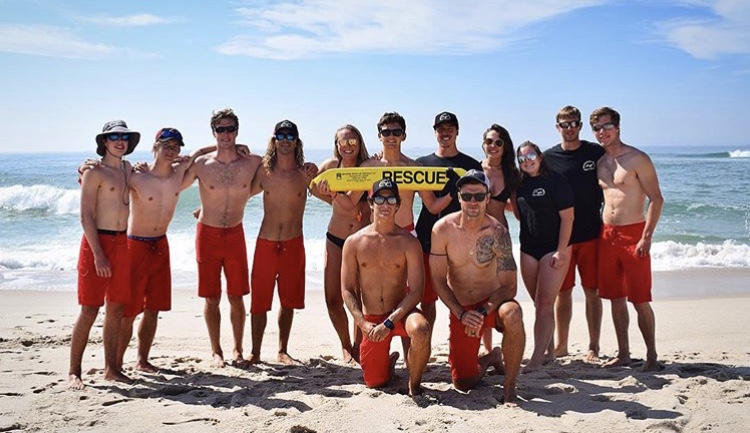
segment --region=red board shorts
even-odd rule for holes
[[[109,278],[97,276],[93,252],[85,236],[82,237],[77,268],[78,272],[78,299],[79,305],[90,307],[100,307],[104,305],[105,299],[109,302],[120,304],[126,304],[130,299],[131,288],[130,279],[130,257],[128,251],[126,233],[100,230],[98,235],[101,247],[110,264],[112,274]]]
[[[252,273],[251,314],[264,313],[271,310],[274,286],[278,284],[279,298],[282,307],[289,309],[303,309],[305,305],[305,275],[306,257],[303,236],[284,241],[275,241],[257,238]]]
[[[369,387],[376,387],[384,385],[391,379],[390,353],[390,346],[392,338],[396,336],[406,337],[407,335],[404,323],[405,318],[397,322],[394,322],[394,328],[382,342],[373,342],[367,339],[365,334],[360,347],[360,364],[363,371],[364,383]],[[372,323],[379,324],[385,321],[389,314],[381,315],[365,315],[365,320]]]
[[[146,309],[154,311],[169,311],[171,307],[171,274],[169,245],[166,235],[156,237],[150,237],[128,236],[128,247],[131,259],[131,300],[126,306],[122,317],[128,318],[135,317]]]
[[[571,258],[569,268],[561,287],[561,291],[571,291],[575,285],[575,271],[577,266],[581,281],[581,286],[587,289],[596,289],[598,282],[598,238],[578,243],[572,245],[571,254]]]
[[[430,253],[426,252],[428,253],[423,253],[424,262],[425,276],[424,290],[421,302],[424,303],[434,303],[437,301],[438,297],[435,291],[432,283],[430,265],[429,267]]]
[[[241,224],[228,228],[211,227],[198,222],[196,233],[196,252],[198,267],[198,295],[205,298],[212,297],[217,297],[221,295],[221,271],[223,267],[227,283],[227,295],[242,296],[250,293],[247,253],[243,228]]]
[[[478,355],[481,339],[482,332],[478,333],[476,337],[468,336],[465,331],[466,325],[462,324],[456,316],[450,313],[449,332],[449,360],[451,371],[451,376],[453,381],[475,377],[479,375]],[[497,321],[497,312],[494,311],[485,317],[482,327],[482,331],[487,328],[494,328],[502,332],[499,321]],[[487,301],[485,300],[472,305],[462,306],[465,311],[473,310]]]
[[[652,302],[651,290],[652,286],[651,264],[650,255],[643,257],[638,257],[635,252],[636,246],[642,236],[646,221],[623,226],[616,226],[604,224],[602,228],[599,245],[599,271],[598,284],[600,297],[604,299],[617,299],[625,297],[632,303]]]

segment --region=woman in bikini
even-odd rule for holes
[[[326,233],[326,256],[324,270],[324,290],[329,317],[339,337],[345,362],[357,361],[358,344],[361,339],[356,326],[354,326],[355,340],[353,344],[348,327],[349,323],[341,292],[341,278],[342,248],[346,238],[370,222],[370,211],[365,191],[334,192],[329,189],[327,182],[323,181],[312,191],[315,196],[332,205],[332,213]],[[328,169],[358,167],[369,157],[361,132],[354,126],[347,124],[337,130],[334,137],[334,156],[320,164],[319,174]]]

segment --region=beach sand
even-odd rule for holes
[[[172,311],[162,313],[152,353],[153,363],[164,370],[157,375],[134,372],[135,343],[126,354],[126,373],[137,379],[135,386],[103,381],[102,314],[92,330],[83,365],[85,391],[67,390],[70,333],[78,312],[75,292],[0,291],[0,432],[92,432],[96,431],[159,432],[462,432],[485,431],[524,432],[744,432],[750,427],[750,338],[748,314],[750,310],[750,271],[698,271],[655,273],[654,278],[658,352],[665,369],[657,373],[641,373],[638,361],[633,366],[605,369],[582,361],[588,343],[582,302],[576,301],[571,332],[571,355],[536,372],[519,377],[519,406],[509,407],[500,404],[503,377],[489,374],[476,389],[464,394],[451,388],[447,354],[447,311],[441,305],[433,337],[432,359],[424,378],[425,396],[413,399],[405,395],[407,374],[399,361],[397,380],[385,389],[368,389],[362,384],[361,370],[342,364],[336,337],[325,310],[322,291],[308,291],[307,308],[296,313],[289,347],[290,354],[302,362],[302,366],[287,367],[274,363],[278,336],[274,310],[270,315],[262,355],[266,363],[245,369],[229,366],[222,369],[210,367],[208,336],[202,316],[203,301],[187,290],[175,290]],[[602,356],[614,356],[616,344],[607,301],[602,332]],[[631,346],[633,359],[643,359],[645,350],[631,306]],[[526,358],[533,347],[533,306],[521,295],[527,333]],[[232,351],[227,301],[222,302],[222,344],[226,353]],[[248,319],[244,352],[251,350]],[[733,288],[728,295],[717,296],[712,293],[727,293],[717,286]],[[685,297],[665,297],[659,293],[683,293]]]

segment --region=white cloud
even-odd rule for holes
[[[714,16],[709,19],[678,19],[664,22],[659,24],[659,31],[669,44],[682,50],[699,59],[715,59],[725,55],[750,54],[750,2],[746,0],[694,0],[682,2],[683,4],[694,7],[710,9]]]
[[[111,16],[103,15],[84,17],[78,17],[82,21],[101,25],[110,26],[135,27],[144,26],[149,26],[173,23],[178,20],[163,18],[155,15],[143,13],[145,14],[139,14],[123,16]]]
[[[0,51],[15,53],[67,58],[97,58],[114,52],[116,48],[105,44],[89,42],[81,39],[67,29],[54,26],[36,25],[0,24]]]
[[[287,0],[279,3],[266,3],[252,2],[236,9],[242,24],[250,29],[246,34],[235,36],[216,48],[218,52],[229,55],[244,55],[263,58],[290,59],[348,52],[369,52],[423,54],[439,53],[468,54],[498,49],[520,38],[518,30],[530,24],[537,23],[577,9],[602,4],[605,0],[542,0],[531,2],[511,0],[474,0],[470,4],[452,0],[380,0],[375,2],[367,0]]]

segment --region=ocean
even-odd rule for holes
[[[654,272],[701,268],[750,268],[750,147],[672,147],[654,146],[641,148],[649,153],[656,167],[665,201],[663,212],[655,233],[651,252]],[[83,159],[97,156],[93,152],[31,154],[0,154],[0,289],[75,291],[78,249],[82,234],[79,218],[79,191],[76,168]],[[196,273],[194,241],[195,223],[192,211],[199,206],[197,183],[182,193],[174,219],[169,230],[174,288],[195,289]],[[309,290],[322,290],[325,233],[330,213],[330,206],[310,196],[304,218],[305,243],[307,254],[307,278]],[[248,202],[244,220],[248,251],[251,258],[262,215],[262,201],[258,195]],[[306,160],[319,163],[331,155],[331,150],[307,149]],[[510,216],[510,227],[515,253],[518,258],[518,223]],[[403,150],[412,157],[431,153],[433,148],[407,149]],[[141,151],[127,157],[132,161],[149,161],[152,155]],[[481,150],[459,143],[461,150],[479,159]],[[418,215],[418,198],[414,215]]]

